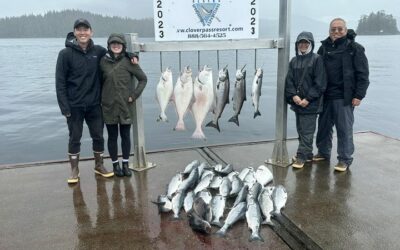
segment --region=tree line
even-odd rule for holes
[[[389,35],[400,34],[400,33],[397,27],[397,22],[395,18],[391,15],[387,14],[383,10],[376,13],[372,12],[368,15],[364,15],[360,18],[356,32],[360,35]]]
[[[65,37],[68,32],[73,31],[73,25],[75,20],[79,18],[85,18],[90,22],[94,32],[94,36],[99,37],[108,37],[110,33],[139,33],[139,37],[154,37],[154,24],[152,18],[138,19],[125,18],[113,16],[113,17],[76,10],[65,10],[61,11],[50,11],[42,15],[25,15],[18,17],[12,17],[0,18],[0,38],[42,38]]]

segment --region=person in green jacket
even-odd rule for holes
[[[126,42],[124,35],[112,33],[109,37],[107,42],[108,46],[108,52],[101,58],[100,65],[102,72],[103,79],[102,98],[102,108],[104,121],[108,132],[108,149],[112,162],[115,175],[119,177],[126,176],[131,176],[131,172],[129,168],[129,156],[131,148],[130,134],[130,130],[133,119],[133,105],[135,101],[141,94],[147,83],[147,77],[138,64],[132,64],[129,59],[125,56],[126,50]],[[121,137],[122,158],[122,170],[119,164],[118,157],[118,147],[117,143],[118,135],[118,129]],[[134,87],[133,76],[138,80],[137,88]]]

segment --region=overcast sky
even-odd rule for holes
[[[153,17],[153,0],[116,0],[112,1],[108,0],[34,0],[0,0],[2,8],[0,8],[0,17],[20,16],[26,14],[43,14],[48,11],[52,10],[75,9],[83,10],[105,15],[136,18]],[[321,21],[328,22],[334,17],[340,16],[348,20],[356,25],[361,15],[368,14],[373,11],[385,10],[387,14],[393,14],[398,20],[400,17],[400,9],[398,0],[337,0],[333,1],[313,0],[292,0],[292,14],[306,16]],[[276,19],[278,15],[279,0],[257,0],[260,4],[260,16],[264,18],[269,18]],[[190,0],[168,0],[171,1],[192,1]],[[221,0],[222,2],[231,0]]]

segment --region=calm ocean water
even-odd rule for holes
[[[0,39],[0,52],[1,56],[0,75],[0,164],[62,159],[66,158],[68,134],[65,119],[60,113],[56,99],[54,73],[58,51],[64,47],[64,39]],[[195,127],[191,113],[185,119],[187,131],[183,132],[172,131],[177,119],[172,103],[168,108],[169,123],[156,123],[159,110],[155,97],[155,89],[160,73],[160,53],[141,53],[140,64],[148,76],[149,81],[142,97],[145,121],[146,150],[152,150],[260,140],[273,139],[275,134],[276,70],[277,50],[257,50],[256,67],[262,66],[264,74],[260,111],[262,116],[254,119],[250,95],[255,65],[254,50],[245,50],[238,53],[239,68],[247,63],[247,99],[239,117],[240,127],[226,121],[233,115],[232,104],[227,106],[220,120],[221,133],[212,128],[204,128],[207,141],[192,140],[190,137]],[[400,48],[400,36],[363,36],[356,39],[365,46],[370,65],[370,85],[367,96],[355,113],[355,131],[371,130],[396,138],[400,138],[400,108],[397,100],[400,96],[400,68],[399,64]],[[229,65],[230,78],[234,79],[236,57],[234,51],[221,51],[219,63],[221,67]],[[179,60],[178,53],[163,53],[162,67],[171,66],[173,70],[175,83],[179,70]],[[217,76],[217,60],[215,51],[201,52],[200,65],[208,64],[212,66],[215,81]],[[189,64],[197,75],[197,52],[184,52],[181,57],[182,67]],[[91,156],[91,141],[87,130],[85,129],[82,141],[82,156]],[[288,110],[288,137],[296,136],[293,111]],[[106,38],[94,38],[95,43],[105,46]],[[213,115],[209,114],[205,121],[208,122]],[[107,134],[105,129],[105,139]]]

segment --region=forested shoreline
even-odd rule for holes
[[[85,18],[89,20],[92,26],[94,32],[94,36],[99,37],[106,37],[111,33],[115,32],[120,33],[139,33],[139,37],[153,37],[154,35],[153,18],[139,19],[126,18],[113,16],[113,17],[76,10],[64,10],[62,11],[50,11],[42,15],[25,15],[18,17],[12,17],[0,18],[0,38],[48,38],[65,37],[67,33],[73,30],[73,24],[76,19],[81,18]]]

